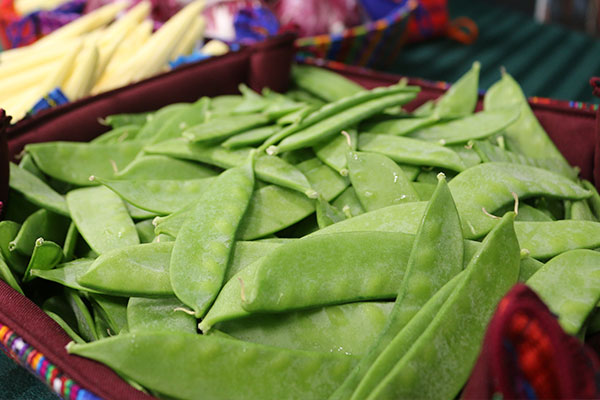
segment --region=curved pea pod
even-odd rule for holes
[[[112,144],[121,143],[126,141],[130,141],[134,140],[141,129],[141,126],[137,125],[125,125],[118,128],[115,128],[98,136],[88,143],[105,144]]]
[[[547,196],[568,199],[583,199],[589,197],[591,193],[565,177],[549,171],[534,167],[505,163],[485,163],[470,168],[456,176],[449,184],[463,223],[463,232],[466,238],[478,238],[489,232],[497,221],[486,214],[483,209],[491,212],[514,200],[511,193],[516,194],[520,199],[535,196]]]
[[[54,242],[45,240],[42,238],[38,238],[35,242],[35,246],[27,268],[24,274],[23,280],[28,282],[31,278],[30,273],[32,269],[45,270],[51,270],[60,263],[63,257],[63,252],[61,247]]]
[[[74,313],[69,305],[62,296],[53,296],[44,301],[41,307],[43,311],[61,327],[69,337],[77,343],[85,343],[86,341],[81,337],[77,331],[77,322]]]
[[[379,383],[389,372],[419,338],[436,316],[437,312],[443,305],[459,283],[463,278],[464,273],[462,271],[448,282],[430,298],[408,323],[397,333],[370,366],[355,389],[353,393],[349,393],[350,399],[358,399],[367,398],[370,392],[376,388]],[[332,395],[331,400],[337,398]]]
[[[59,265],[55,268],[50,270],[43,270],[31,269],[30,273],[32,277],[37,277],[46,280],[55,282],[67,287],[81,291],[88,292],[97,292],[94,290],[83,286],[78,283],[77,279],[88,271],[95,259],[87,258],[80,258],[75,260],[65,263]]]
[[[383,328],[392,306],[392,302],[359,302],[275,315],[259,314],[240,319],[218,324],[215,328],[236,338],[244,341],[292,349],[362,355]]]
[[[141,243],[149,243],[153,242],[156,237],[154,231],[155,228],[152,219],[148,219],[136,223],[135,226]]]
[[[357,123],[390,107],[404,104],[412,100],[416,97],[416,93],[412,92],[403,92],[405,93],[392,94],[362,103],[350,108],[341,111],[335,115],[315,123],[302,130],[296,132],[282,140],[277,146],[267,149],[269,154],[275,154],[312,146],[327,139],[337,134],[342,130],[351,127]]]
[[[412,182],[412,185],[415,191],[421,200],[425,201],[429,201],[435,190],[436,187],[437,186],[431,183],[417,182]]]
[[[460,144],[461,145],[453,145],[447,146],[452,150],[457,153],[467,168],[480,164],[482,160],[478,153],[474,150],[471,144],[464,145]]]
[[[150,140],[151,143],[156,143],[170,139],[180,137],[184,131],[190,127],[203,123],[206,119],[210,108],[211,98],[203,97],[189,107],[184,108],[176,114],[171,116],[160,128]]]
[[[144,210],[163,215],[173,213],[196,201],[204,192],[208,190],[216,178],[212,177],[198,179],[180,180],[128,180],[124,181],[116,180],[107,180],[95,177],[94,179],[101,183],[121,197],[124,200]]]
[[[361,131],[370,133],[383,134],[402,136],[409,134],[414,131],[421,129],[436,123],[440,119],[435,115],[429,115],[431,116],[419,117],[410,117],[396,118],[379,121],[374,121],[363,124],[361,124]]]
[[[0,221],[0,252],[4,260],[11,270],[12,271],[20,276],[23,274],[27,267],[28,261],[26,257],[18,253],[19,252],[10,251],[10,244],[16,237],[22,225],[12,221],[4,220],[6,221]]]
[[[227,282],[236,274],[247,266],[281,246],[284,243],[272,242],[244,241],[236,241],[234,247],[229,266],[226,273],[225,282]]]
[[[289,188],[305,194],[308,198],[315,198],[319,195],[312,187],[307,178],[299,169],[276,156],[262,155],[258,155],[255,160],[255,170],[258,177],[268,177],[266,181],[280,186]]]
[[[115,249],[101,255],[88,267],[84,273],[76,278],[77,283],[86,288],[113,295],[128,296],[150,297],[173,296],[173,291],[169,277],[169,268],[171,255],[173,247],[173,242],[142,244]]]
[[[501,131],[516,120],[520,114],[520,106],[480,112],[447,122],[442,122],[426,128],[420,129],[408,135],[411,137],[429,141],[434,141],[444,145],[456,144],[489,137],[496,133]]]
[[[10,188],[19,192],[29,201],[38,206],[49,210],[64,216],[69,216],[69,212],[64,197],[58,193],[39,178],[30,172],[19,167],[10,162],[10,178],[9,180]]]
[[[153,218],[158,216],[156,213],[141,209],[128,202],[124,202],[128,212],[132,219],[139,221],[139,220],[143,220]]]
[[[386,299],[394,297],[402,279],[408,258],[408,252],[413,240],[413,236],[399,233],[367,232],[349,232],[344,233],[310,237],[289,243],[275,250],[260,261],[251,280],[244,282],[245,288],[242,303],[245,310],[252,312],[276,312],[316,306],[372,299]],[[359,247],[351,243],[361,243]]]
[[[473,113],[478,99],[478,91],[480,67],[480,62],[474,62],[470,70],[466,73],[447,90],[437,101],[434,108],[434,112],[440,119],[448,119],[459,118]]]
[[[193,163],[166,156],[154,155],[146,155],[138,158],[132,162],[124,169],[114,174],[114,179],[121,180],[180,180],[197,179],[215,176],[218,173],[212,169],[208,168],[197,163]],[[103,175],[95,175],[97,176],[104,177]]]
[[[405,137],[399,137],[388,135],[360,134],[358,148],[360,151],[379,153],[384,155],[399,163],[403,163],[412,165],[441,167],[456,171],[462,171],[466,168],[461,158],[452,150],[439,145]]]
[[[202,317],[213,302],[222,286],[229,261],[236,232],[250,202],[254,187],[254,176],[252,168],[253,155],[251,155],[245,166],[228,170],[222,173],[202,196],[198,203],[182,226],[176,238],[170,262],[170,278],[174,293],[182,302],[194,310],[196,317]]]
[[[335,101],[348,96],[365,91],[363,87],[337,73],[325,69],[308,66],[294,65],[292,69],[292,79],[298,87],[318,97],[330,102]]]
[[[354,217],[364,213],[365,211],[360,202],[353,187],[350,186],[332,202],[332,205],[343,212],[346,216],[348,218]]]
[[[18,165],[22,169],[32,174],[44,182],[46,181],[46,177],[44,175],[39,169],[35,163],[30,153],[24,153]],[[10,185],[13,182],[9,182]]]
[[[45,173],[54,178],[73,184],[83,186],[89,186],[95,184],[88,179],[91,175],[95,175],[110,179],[114,177],[116,173],[126,167],[135,158],[142,148],[143,144],[138,142],[130,142],[115,144],[96,144],[72,142],[49,142],[45,143],[30,144],[25,147],[26,151],[31,154],[39,168]]]
[[[186,103],[174,103],[163,107],[156,111],[147,115],[146,120],[137,136],[138,140],[143,141],[148,141],[153,139],[160,130],[172,117],[177,115],[182,111],[190,108],[192,104]]]
[[[315,146],[313,148],[317,157],[325,164],[339,172],[341,176],[346,176],[348,173],[346,155],[348,151],[348,146],[346,138],[341,135],[335,137],[329,141]],[[352,129],[348,131],[350,137],[350,141],[353,146],[354,151],[357,143],[357,130]]]
[[[503,72],[501,80],[496,83],[489,88],[484,98],[484,110],[494,110],[511,106],[516,106],[521,108],[520,116],[516,121],[505,129],[504,134],[509,149],[529,157],[555,160],[553,170],[572,179],[578,174],[571,167],[546,133],[533,113],[524,94],[516,81],[508,73]]]
[[[234,115],[223,118],[212,119],[201,124],[197,125],[185,130],[182,134],[183,137],[192,142],[199,143],[210,143],[224,140],[238,133],[247,131],[251,129],[269,124],[269,118],[261,114],[245,114],[243,115]]]
[[[256,399],[325,399],[335,388],[356,361],[355,357],[338,354],[283,349],[219,337],[184,333],[158,332],[138,333],[122,335],[83,345],[68,344],[67,352],[102,362],[118,372],[148,388],[169,396],[186,399],[208,398],[217,400]]]
[[[95,323],[90,311],[77,291],[69,288],[64,288],[64,297],[67,303],[70,307],[75,317],[77,326],[77,331],[85,341],[89,341],[98,340],[98,335],[95,328]]]
[[[216,113],[229,113],[244,100],[241,95],[222,95],[214,97],[210,98],[210,111]]]
[[[0,257],[0,280],[3,280],[5,282],[16,291],[23,295],[24,293],[20,286],[19,282],[10,269],[2,257]]]
[[[279,127],[275,126],[264,126],[266,127],[255,128],[235,135],[224,141],[221,145],[228,149],[234,149],[257,145],[262,143],[278,131]]]
[[[583,187],[592,192],[592,196],[588,199],[589,203],[594,215],[598,219],[600,219],[600,196],[594,185],[590,182],[586,180],[582,180]]]
[[[71,221],[65,237],[63,249],[63,259],[66,261],[70,261],[74,256],[76,249],[79,237],[79,232],[78,232],[75,224]]]
[[[487,325],[499,301],[516,281],[519,273],[519,262],[520,256],[519,245],[513,227],[514,213],[507,213],[484,240],[482,245],[465,270],[464,276],[429,325],[394,367],[370,394],[368,399],[437,398],[454,398],[467,380],[480,350]]]
[[[89,293],[88,298],[94,308],[95,313],[101,314],[101,316],[113,332],[117,334],[127,329],[127,308],[128,298],[109,296],[101,294]]]
[[[318,225],[320,229],[344,220],[347,219],[343,212],[331,205],[324,199],[321,197],[317,200],[316,209],[316,216]]]
[[[367,353],[337,391],[335,398],[348,398],[361,382],[369,387],[355,398],[364,398],[378,381],[373,382],[373,378],[366,378],[365,375],[394,338],[411,320],[426,303],[431,298],[449,281],[463,269],[464,243],[459,216],[444,176],[439,176],[437,188],[428,204],[414,240],[408,261],[405,274],[398,289],[395,303],[385,328],[369,348]],[[365,379],[371,383],[364,383]]]
[[[148,120],[151,113],[147,112],[140,113],[129,113],[115,114],[107,116],[106,118],[100,119],[100,123],[103,125],[109,126],[113,129],[117,129],[123,126],[132,125],[137,126],[141,128]]]
[[[66,197],[68,207],[73,220],[79,232],[93,250],[99,254],[116,248],[139,244],[139,238],[133,222],[123,201],[109,189],[101,186],[99,187],[77,189],[68,193]]]
[[[69,226],[69,219],[44,209],[40,209],[28,217],[20,228],[18,233],[14,239],[9,244],[9,249],[11,252],[16,251],[21,254],[27,256],[31,256],[35,247],[36,241],[39,237],[58,243],[63,243],[65,237]]]
[[[593,214],[591,209],[586,200],[580,200],[578,201],[573,201],[571,204],[570,214],[571,214],[569,219],[578,220],[593,221],[597,221],[596,217]]]
[[[346,156],[350,180],[360,202],[366,211],[371,211],[388,206],[401,203],[419,201],[419,198],[411,183],[402,170],[394,161],[383,155],[375,153],[348,151]]]
[[[196,320],[193,315],[190,315],[180,310],[185,306],[175,297],[171,297],[156,299],[152,299],[137,297],[131,297],[127,304],[127,323],[129,332],[149,332],[156,331],[171,332],[196,333]]]
[[[533,289],[548,306],[551,311],[558,315],[560,325],[568,333],[574,335],[580,331],[587,317],[595,308],[600,298],[600,253],[592,250],[579,249],[565,252],[553,258],[527,280],[526,284]]]

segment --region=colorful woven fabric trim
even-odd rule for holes
[[[43,355],[27,343],[7,326],[0,322],[0,349],[4,351],[14,360],[19,364],[31,372],[42,381],[54,392],[66,400],[100,400],[100,398],[88,391],[82,388],[71,379],[66,376]]]

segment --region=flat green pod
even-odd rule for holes
[[[219,324],[214,328],[226,333],[240,340],[274,346],[293,349],[358,355],[362,355],[383,328],[385,324],[393,303],[389,302],[358,302],[281,314],[260,314]]]
[[[173,296],[157,299],[153,299],[137,297],[131,297],[127,304],[127,323],[129,332],[151,332],[155,331],[166,332],[196,333],[196,321],[195,317],[182,310],[186,307],[180,300]]]
[[[114,174],[114,179],[121,180],[184,180],[197,179],[215,176],[218,173],[212,169],[197,163],[190,162],[166,156],[156,155],[147,155],[137,158],[123,169]],[[102,175],[96,174],[95,176],[106,178]],[[111,179],[110,176],[105,179]]]
[[[38,206],[49,210],[64,216],[69,216],[69,212],[64,197],[55,191],[43,181],[35,175],[10,162],[10,175],[9,184],[11,188],[19,192],[32,203]]]
[[[88,179],[93,175],[110,179],[114,178],[115,174],[126,167],[138,154],[144,145],[139,142],[130,142],[115,144],[97,144],[73,142],[50,142],[44,143],[29,144],[25,146],[26,151],[31,154],[39,168],[48,175],[59,180],[80,186],[96,185]]]
[[[292,69],[292,80],[297,87],[317,97],[329,102],[335,101],[340,99],[360,92],[365,90],[363,87],[337,73],[321,68],[311,67],[313,66],[294,65]]]
[[[121,143],[125,141],[130,141],[134,140],[141,129],[140,125],[129,124],[131,125],[126,125],[115,128],[98,136],[90,141],[90,143],[103,144],[110,144]]]
[[[97,292],[94,290],[83,286],[78,283],[78,278],[87,272],[87,271],[91,266],[94,260],[90,258],[78,258],[78,259],[61,264],[55,268],[50,270],[40,270],[34,269],[30,270],[31,276],[55,282],[67,287],[85,292]]]
[[[254,146],[262,143],[280,129],[278,126],[264,126],[266,127],[255,128],[235,135],[224,141],[221,145],[228,149],[234,149],[241,148],[249,146]]]
[[[51,270],[61,262],[63,258],[63,251],[61,247],[54,242],[45,240],[42,238],[38,238],[35,243],[35,246],[28,264],[27,270],[25,272],[23,278],[23,282],[29,281],[32,277],[30,273],[32,269],[45,270]]]
[[[110,115],[100,120],[103,125],[109,126],[114,129],[129,125],[133,125],[141,127],[146,123],[151,113],[149,112],[144,112],[140,113],[126,113],[116,114]]]
[[[353,187],[351,186],[344,190],[332,203],[332,205],[343,212],[346,216],[348,218],[354,217],[364,213],[365,211],[360,202]]]
[[[565,252],[553,258],[527,280],[526,284],[536,292],[553,313],[557,314],[560,325],[568,333],[574,335],[580,331],[587,317],[595,308],[600,298],[600,253],[592,250],[580,249]]]
[[[429,115],[431,116],[417,117],[419,116],[411,117],[391,118],[379,121],[378,120],[365,123],[360,125],[361,132],[402,136],[407,135],[414,131],[421,129],[436,123],[439,119],[436,115]]]
[[[19,252],[10,251],[10,243],[14,240],[21,228],[21,224],[9,220],[0,221],[0,253],[2,257],[12,271],[20,276],[24,273],[27,267],[28,261],[26,257],[18,253]]]
[[[118,334],[127,330],[127,304],[128,300],[127,298],[111,296],[101,294],[89,293],[88,298],[91,302],[92,306],[97,306],[95,310],[98,310],[102,315],[104,319],[114,333]]]
[[[96,253],[101,254],[116,248],[139,244],[139,238],[133,222],[125,205],[119,196],[106,187],[101,186],[97,187],[77,189],[68,193],[66,197],[68,207],[73,220],[80,234]]]
[[[44,209],[40,209],[29,216],[21,226],[16,236],[9,244],[9,250],[12,252],[16,251],[22,255],[31,256],[34,250],[38,238],[42,238],[56,243],[62,246],[71,221],[60,215]]]
[[[219,337],[182,333],[160,332],[139,332],[122,335],[83,345],[70,344],[66,347],[69,353],[93,359],[103,363],[125,376],[138,382],[145,387],[166,395],[184,399],[210,398],[215,400],[258,399],[324,399],[333,391],[356,361],[355,357],[333,353],[312,352],[283,349]]]
[[[2,280],[6,283],[16,291],[23,295],[24,293],[20,286],[19,282],[2,257],[0,257],[0,280]]]
[[[212,143],[224,140],[241,132],[243,132],[269,124],[269,118],[261,114],[243,114],[241,115],[233,115],[222,118],[211,119],[203,123],[191,127],[182,132],[182,136],[191,142],[200,143]]]
[[[174,103],[165,106],[154,112],[148,114],[145,122],[137,136],[137,139],[141,141],[150,141],[154,138],[164,125],[170,121],[172,117],[177,115],[183,111],[192,107],[192,104],[188,103]]]
[[[348,175],[346,155],[348,151],[347,139],[344,136],[340,135],[313,147],[316,155],[323,163],[336,170],[340,175],[344,176]],[[348,132],[353,150],[356,150],[358,132],[354,129],[350,129]]]
[[[433,111],[440,119],[450,119],[459,118],[473,113],[477,104],[478,96],[479,77],[481,65],[477,61],[472,64],[472,68],[460,78],[436,101]]]

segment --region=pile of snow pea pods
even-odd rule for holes
[[[518,84],[506,73],[485,93],[483,110],[476,113],[480,64],[476,64],[442,96],[409,112],[402,107],[415,99],[420,89],[403,82],[369,91],[334,73],[305,65],[292,68],[293,87],[283,95],[266,89],[260,94],[242,85],[239,93],[174,104],[149,113],[112,115],[101,121],[111,129],[89,143],[52,142],[27,145],[18,164],[10,164],[10,197],[0,229],[0,278],[34,301],[72,337],[68,352],[105,363],[138,389],[160,398],[205,399],[346,399],[455,398],[467,380],[481,348],[486,327],[501,297],[518,281],[526,282],[550,307],[567,333],[582,337],[600,330],[600,251],[600,197],[592,184],[581,179],[553,144],[533,114]]]

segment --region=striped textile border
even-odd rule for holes
[[[7,353],[9,357],[31,372],[54,392],[65,400],[101,400],[100,398],[88,391],[82,388],[71,379],[66,376],[55,366],[39,352],[27,343],[7,326],[0,322],[0,349]]]

